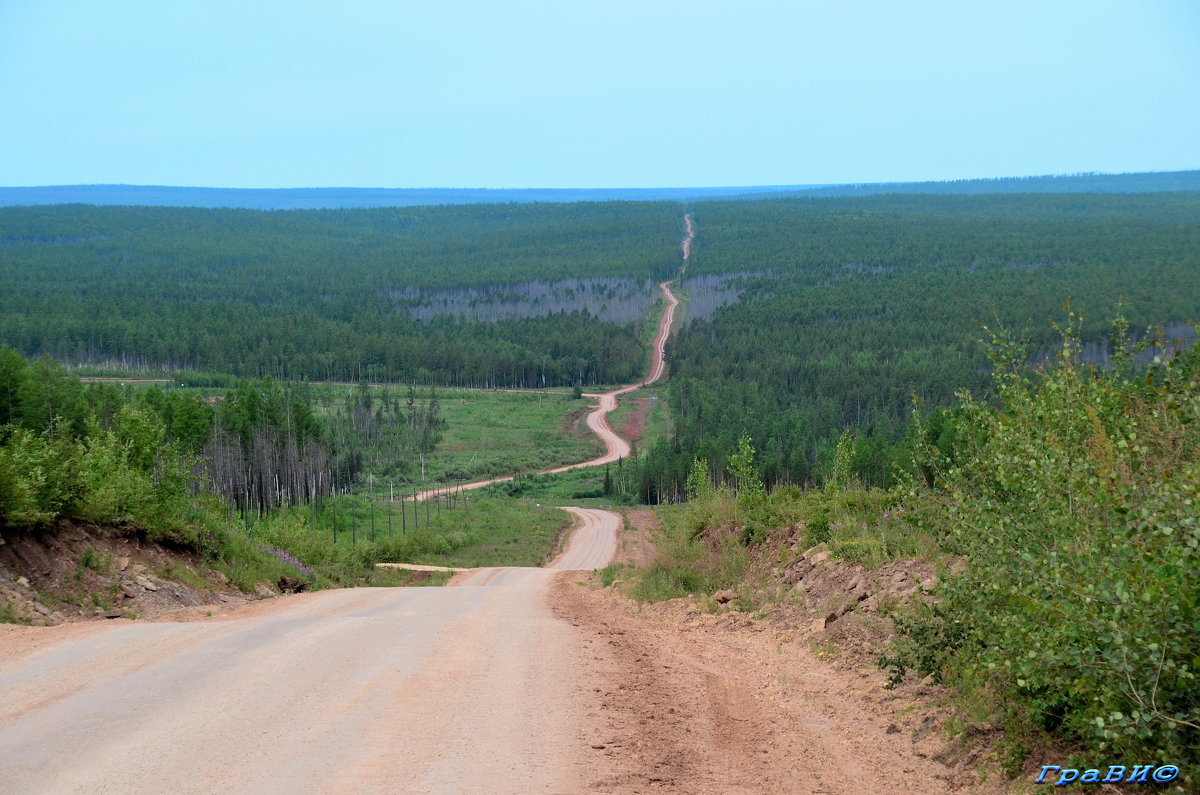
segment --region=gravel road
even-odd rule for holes
[[[565,552],[547,569],[486,569],[462,575],[454,588],[340,589],[257,603],[251,616],[233,620],[140,624],[126,621],[47,628],[3,627],[0,633],[0,792],[530,792],[578,790],[589,775],[585,691],[575,662],[587,652],[578,630],[553,616],[546,601],[556,571],[605,566],[616,550],[620,517],[602,510],[570,508],[579,521]]]

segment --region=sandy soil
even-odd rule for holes
[[[819,656],[793,633],[780,632],[745,615],[713,616],[681,603],[644,611],[614,589],[581,586],[577,577],[559,577],[553,592],[556,614],[584,633],[588,654],[580,662],[599,700],[588,712],[589,734],[602,740],[590,747],[598,758],[597,774],[588,788],[611,792],[766,793],[888,793],[1003,792],[1002,787],[981,785],[973,771],[953,769],[935,760],[933,749],[922,743],[929,737],[929,704],[915,696],[883,690],[883,675],[841,670]]]
[[[623,510],[626,519],[621,538],[621,546],[614,561],[640,566],[648,565],[654,558],[656,549],[652,539],[661,529],[660,521],[652,509],[631,507]]]
[[[632,442],[640,440],[645,428],[646,420],[650,407],[650,399],[642,398],[634,402],[635,407],[629,414],[620,431],[620,435]]]

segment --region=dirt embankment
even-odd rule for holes
[[[228,586],[225,576],[204,566],[196,552],[149,541],[142,532],[130,527],[105,527],[63,520],[46,529],[3,528],[0,537],[0,609],[9,621],[45,627],[75,620],[102,618],[178,619],[202,612],[205,606],[225,608],[250,601],[250,597]],[[263,587],[259,597],[276,595],[276,591]]]
[[[945,737],[942,730],[949,712],[935,689],[916,684],[886,691],[883,674],[834,658],[829,642],[745,613],[711,614],[686,601],[641,608],[614,588],[580,587],[577,575],[560,578],[553,593],[556,615],[582,631],[588,654],[580,662],[586,678],[593,682],[595,705],[589,715],[599,777],[591,787],[601,791],[899,793],[1004,792],[1001,783],[981,783],[971,765],[978,755]]]

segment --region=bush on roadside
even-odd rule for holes
[[[939,490],[914,492],[923,526],[968,563],[964,572],[943,584],[936,607],[919,607],[900,622],[897,644],[884,661],[897,680],[908,668],[941,677],[969,695],[986,692],[1010,727],[1049,731],[1076,742],[1091,759],[1158,759],[1187,767],[1200,761],[1200,577],[1196,576],[1200,543],[1200,347],[1154,365],[1140,378],[1131,374],[1123,324],[1118,320],[1113,370],[1103,373],[1079,364],[1080,344],[1073,326],[1066,329],[1057,363],[1034,372],[1025,366],[1021,347],[999,337],[994,345],[999,411],[965,394],[960,394],[960,421],[966,428],[954,459],[933,460]]]

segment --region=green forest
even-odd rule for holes
[[[578,309],[490,322],[461,322],[451,315],[418,321],[409,310],[425,291],[437,294],[460,288],[597,277],[666,277],[675,271],[682,219],[677,206],[667,203],[592,203],[571,205],[519,205],[276,212],[184,208],[60,206],[0,207],[0,339],[28,356],[47,354],[67,363],[113,363],[124,368],[197,371],[286,380],[382,380],[484,387],[524,387],[625,382],[636,378],[645,354],[633,323],[610,324]]]
[[[1167,339],[1192,340],[1200,303],[1200,197],[1196,194],[1145,195],[904,196],[699,203],[693,207],[698,233],[683,290],[694,276],[738,273],[740,300],[684,325],[667,349],[672,369],[670,396],[676,435],[648,452],[659,471],[646,482],[662,483],[667,492],[641,494],[648,502],[680,500],[691,460],[707,458],[721,477],[743,433],[756,440],[758,462],[768,483],[821,483],[829,474],[837,441],[848,428],[856,437],[853,471],[867,483],[884,486],[893,482],[893,462],[906,458],[905,441],[914,400],[926,411],[950,406],[959,388],[985,389],[990,385],[984,326],[1011,330],[1029,340],[1031,363],[1049,356],[1058,340],[1050,321],[1061,320],[1068,301],[1083,318],[1084,357],[1089,363],[1104,364],[1111,354],[1110,322],[1120,306],[1136,330],[1160,325]]]

